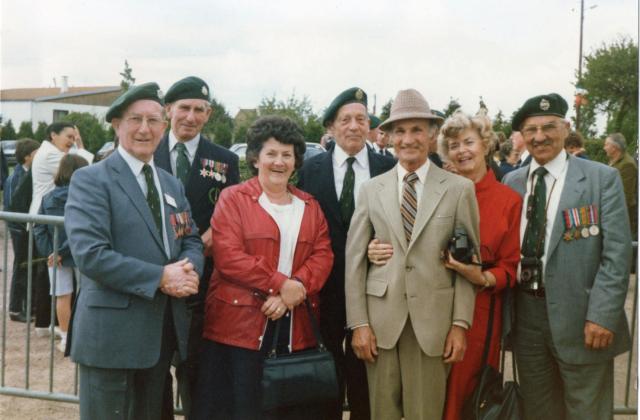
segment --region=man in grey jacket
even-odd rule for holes
[[[80,413],[82,419],[157,419],[160,415],[162,391],[174,350],[178,350],[181,359],[186,357],[189,321],[185,298],[196,293],[203,264],[202,244],[181,183],[168,173],[154,166],[153,154],[166,127],[158,84],[148,83],[129,89],[113,103],[106,116],[119,138],[119,148],[105,160],[77,171],[72,178],[65,213],[65,226],[73,257],[83,276],[71,328],[71,357],[80,366]]]

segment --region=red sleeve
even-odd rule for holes
[[[310,201],[313,211],[314,225],[316,229],[312,252],[299,268],[293,273],[293,277],[297,278],[303,283],[307,293],[311,295],[318,293],[326,281],[330,273],[333,263],[334,256],[331,247],[327,223],[324,215],[319,205],[314,199]]]
[[[499,292],[508,286],[513,287],[516,281],[517,266],[520,259],[520,222],[522,206],[522,201],[519,196],[513,195],[513,198],[508,205],[504,215],[507,219],[507,231],[502,240],[496,252],[496,266],[488,270],[493,274],[496,279],[496,285],[493,292]]]
[[[213,256],[215,263],[215,267],[222,275],[235,283],[251,288],[257,288],[268,294],[279,291],[287,277],[268,265],[266,256],[248,254],[245,249],[242,222],[242,214],[247,211],[241,211],[239,200],[241,193],[237,192],[235,188],[227,188],[222,191],[216,204],[215,210],[211,220],[213,251]]]

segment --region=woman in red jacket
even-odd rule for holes
[[[204,331],[199,375],[194,404],[194,419],[256,419],[273,416],[278,418],[297,417],[296,408],[275,413],[261,413],[261,388],[262,362],[272,340],[276,319],[281,321],[278,351],[296,351],[312,347],[316,344],[310,321],[303,303],[307,298],[317,312],[318,294],[328,276],[333,260],[326,221],[319,205],[313,197],[288,184],[293,171],[302,165],[305,144],[301,129],[289,119],[278,117],[265,117],[254,123],[247,135],[247,165],[257,177],[222,191],[212,217],[213,255],[215,266],[206,300]],[[305,418],[314,413],[305,408]]]
[[[491,299],[494,299],[492,332],[488,350],[487,362],[498,370],[500,353],[502,293],[504,289],[515,285],[516,271],[520,256],[519,230],[522,201],[517,193],[497,181],[493,172],[487,168],[486,160],[495,137],[490,119],[483,115],[469,116],[457,111],[446,120],[441,130],[439,141],[442,154],[448,159],[458,173],[474,182],[480,215],[480,249],[483,266],[465,265],[450,258],[446,263],[447,267],[457,271],[479,288],[476,298],[473,323],[467,334],[467,347],[463,361],[453,365],[448,380],[444,420],[459,420],[464,402],[472,393],[477,383],[477,377],[482,367],[482,359],[487,333]]]

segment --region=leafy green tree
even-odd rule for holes
[[[35,140],[40,142],[46,138],[46,130],[48,126],[46,122],[42,121],[40,121],[37,126],[36,130],[33,137]]]
[[[504,133],[507,138],[511,135],[512,130],[511,125],[511,121],[505,119],[502,111],[498,109],[498,112],[493,119],[493,129],[495,133],[500,132]]]
[[[389,118],[390,114],[391,107],[393,103],[393,99],[389,99],[383,106],[381,110],[380,118],[383,122],[384,121]]]
[[[107,134],[100,121],[92,114],[84,112],[85,113],[71,112],[63,118],[63,121],[69,122],[77,126],[83,139],[84,147],[92,153],[96,153],[108,139]]]
[[[215,143],[227,148],[232,144],[233,136],[233,120],[222,103],[218,102],[214,97],[211,102],[212,113],[208,121],[203,128],[203,133]]]
[[[443,112],[445,114],[445,118],[450,116],[457,110],[461,107],[457,98],[450,97],[450,100],[447,106]]]
[[[123,78],[120,84],[122,92],[128,90],[131,86],[135,84],[135,80],[137,79],[132,76],[132,69],[129,65],[127,60],[125,60],[125,65],[124,70],[120,73],[119,73],[122,77]]]
[[[638,139],[638,45],[628,38],[622,38],[608,45],[604,44],[585,57],[585,69],[582,79],[577,81],[578,86],[587,90],[587,98],[589,102],[581,107],[581,113],[580,130],[589,137],[593,134],[596,114],[604,114],[607,120],[606,133],[622,132],[634,150]]]
[[[319,121],[318,116],[314,113],[308,95],[301,98],[296,97],[294,92],[285,100],[277,100],[275,96],[263,98],[258,108],[258,115],[262,116],[269,115],[276,115],[288,117],[297,123],[303,131],[306,140],[312,142],[319,142],[324,130]]]
[[[12,140],[17,138],[17,135],[12,121],[10,118],[2,128],[0,134],[0,139],[3,140]]]
[[[23,121],[20,125],[17,135],[17,138],[32,138],[34,137],[34,133],[32,127],[32,125],[30,121]]]

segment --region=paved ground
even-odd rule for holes
[[[58,393],[74,393],[75,366],[58,351],[54,350],[53,366],[50,363],[50,339],[36,337],[32,329],[30,335],[30,360],[29,389],[48,392],[50,387],[49,376],[49,367],[53,367],[53,375],[52,390]],[[68,420],[78,418],[78,406],[74,404],[18,397],[0,396],[0,419],[31,419],[35,420],[50,419]],[[26,325],[9,321],[7,315],[6,326],[6,344],[4,386],[20,388],[25,388],[26,334]],[[615,385],[616,405],[624,405],[628,357],[626,353],[615,360]],[[631,374],[630,406],[637,406],[637,375],[637,349],[634,353]],[[4,233],[4,223],[0,223],[0,265],[3,270],[0,274],[0,285],[4,284],[4,278],[10,278],[10,270],[3,266]],[[626,306],[630,319],[635,297],[635,275],[631,280]],[[615,420],[624,419],[634,419],[638,416],[617,416]],[[12,251],[8,253],[8,268],[12,263]],[[510,364],[505,371],[510,372]],[[1,297],[4,286],[0,290]],[[348,414],[343,418],[348,419]]]

